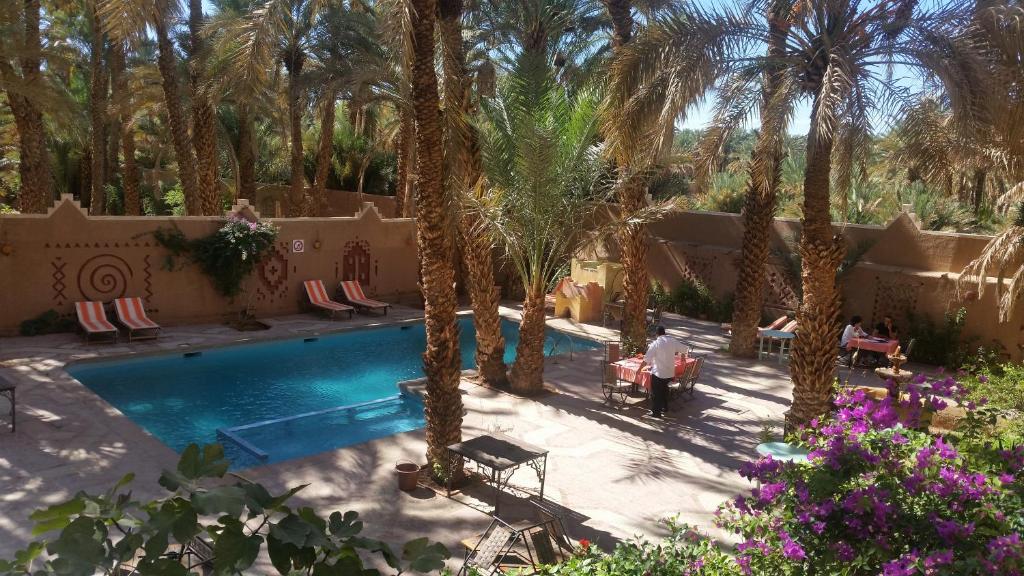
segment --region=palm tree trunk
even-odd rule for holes
[[[288,200],[288,215],[293,217],[304,216],[308,209],[304,172],[304,162],[302,137],[301,74],[304,61],[304,56],[299,48],[293,48],[290,52],[286,66],[288,73],[288,104],[289,126],[291,145],[290,165],[291,171],[291,181]]]
[[[201,196],[201,207],[204,215],[215,215],[222,212],[221,197],[218,183],[217,124],[216,111],[212,101],[212,94],[204,79],[207,61],[202,34],[204,19],[201,0],[189,0],[190,64],[190,80],[192,99],[193,142],[197,159],[198,183]]]
[[[624,351],[631,353],[643,349],[646,339],[646,311],[649,298],[650,282],[647,267],[647,248],[644,226],[634,225],[623,229],[619,235],[623,273],[623,296],[625,300],[621,333]],[[646,185],[641,175],[630,175],[630,166],[619,161],[619,173],[623,175],[618,184],[617,195],[623,212],[627,213],[641,209],[645,204]],[[630,0],[603,0],[613,24],[613,45],[616,49],[626,44],[632,38],[633,20]]]
[[[427,341],[424,357],[424,370],[427,380],[425,401],[427,457],[436,474],[449,466],[446,446],[461,440],[462,402],[459,389],[460,361],[454,280],[453,243],[448,205],[442,178],[442,124],[434,59],[435,0],[412,0],[414,55],[412,70],[412,86],[416,131],[416,141],[419,181],[417,189],[417,234],[425,312],[426,337]],[[456,474],[461,476],[461,465]]]
[[[256,190],[256,157],[254,147],[254,124],[251,114],[250,106],[244,102],[238,104],[239,139],[238,146],[239,184],[238,196],[241,198],[254,199]]]
[[[732,337],[729,350],[732,355],[742,357],[754,356],[758,325],[761,319],[767,282],[766,264],[769,256],[770,233],[774,217],[777,189],[781,174],[781,164],[783,156],[782,136],[785,113],[781,110],[771,110],[781,86],[783,76],[770,70],[765,76],[761,107],[762,126],[753,152],[743,214],[744,227],[732,321]],[[770,36],[768,55],[770,61],[780,60],[784,54],[787,27],[785,19],[769,12],[768,17]]]
[[[516,350],[516,359],[510,371],[510,382],[512,391],[519,394],[530,395],[543,391],[543,376],[544,360],[543,353],[545,337],[545,313],[544,286],[540,284],[528,288],[523,304],[522,318],[519,329],[519,340]]]
[[[112,183],[117,181],[119,169],[119,154],[121,147],[121,127],[120,114],[113,109],[113,102],[108,102],[107,119],[105,128],[107,137],[107,147],[105,171],[107,182]],[[117,68],[113,53],[116,49],[113,42],[108,53],[109,64],[107,68],[109,73],[110,101],[115,98],[115,87],[124,75],[123,57],[121,61],[121,69]]]
[[[89,208],[90,213],[99,215],[105,213],[106,157],[107,150],[106,141],[107,118],[106,114],[107,86],[103,63],[104,38],[97,10],[96,2],[90,2],[91,41],[90,46],[90,105],[92,162],[91,171],[91,194]]]
[[[179,91],[176,58],[173,44],[169,35],[168,25],[169,11],[168,0],[156,0],[157,17],[154,24],[158,47],[158,58],[157,62],[161,77],[173,145],[178,166],[179,179],[184,193],[186,214],[193,215],[202,214],[202,207],[195,158]]]
[[[450,182],[458,195],[467,194],[480,177],[481,165],[477,130],[467,119],[470,112],[470,79],[466,72],[461,23],[463,4],[462,0],[441,0],[439,7],[439,35],[443,52],[442,62],[445,75],[445,110],[449,112],[447,120],[448,155],[445,164]],[[492,256],[493,246],[476,216],[464,208],[457,223],[463,264],[468,275],[467,285],[473,310],[477,344],[476,355],[477,371],[484,383],[494,386],[503,386],[507,380],[507,370],[503,359],[505,344],[501,331],[501,321],[499,311],[499,292],[495,284]]]
[[[21,185],[19,196],[19,210],[23,213],[45,213],[53,201],[53,180],[42,112],[30,99],[15,91],[7,90],[7,101],[14,117],[19,140],[19,173]],[[40,33],[40,15],[41,9],[39,0],[24,0],[25,35],[22,55],[19,59],[21,79],[12,65],[5,59],[0,59],[0,77],[6,85],[14,85],[21,83],[30,86],[39,85],[42,81],[40,67],[41,40]]]
[[[407,216],[407,210],[409,194],[410,170],[413,161],[412,152],[415,142],[415,128],[413,116],[403,106],[399,104],[399,129],[396,148],[397,160],[397,182],[395,192],[395,218],[402,218]]]
[[[982,205],[985,192],[986,180],[987,175],[985,170],[979,168],[974,170],[973,203],[973,213],[976,218],[979,215]]]
[[[140,181],[138,169],[135,159],[135,150],[134,131],[130,104],[128,80],[125,59],[125,46],[123,42],[115,42],[111,51],[112,84],[114,92],[120,97],[116,119],[119,133],[124,165],[122,172],[122,182],[124,193],[124,215],[135,216],[140,215],[142,211],[140,192]]]
[[[617,47],[626,44],[632,37],[633,19],[631,11],[631,0],[604,0],[605,5],[611,19],[614,33],[613,38],[613,46]]]
[[[646,241],[644,225],[635,224],[626,227],[620,232],[619,237],[623,270],[623,291],[624,303],[621,336],[624,353],[632,353],[642,350],[646,342],[646,324],[647,306],[649,299],[650,283],[647,265],[648,247]],[[643,177],[639,175],[631,175],[620,180],[617,192],[621,208],[625,214],[634,213],[644,208],[646,187]],[[628,171],[629,167],[620,167],[621,170]]]
[[[326,183],[331,167],[333,155],[333,139],[336,108],[335,107],[336,95],[332,90],[325,98],[322,104],[321,129],[317,159],[316,172],[311,195],[312,199],[313,215],[322,216],[326,214]]]
[[[838,320],[840,309],[840,294],[837,288],[836,273],[845,251],[841,238],[834,234],[830,216],[830,178],[833,141],[831,134],[823,133],[818,127],[817,110],[821,103],[815,99],[808,135],[804,187],[803,221],[799,248],[802,260],[802,300],[797,316],[798,326],[793,346],[790,366],[793,383],[793,404],[786,416],[787,428],[792,429],[828,412],[834,382],[835,364],[840,328]]]

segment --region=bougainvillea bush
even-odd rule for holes
[[[1024,543],[1021,539],[1024,448],[1005,444],[986,427],[988,419],[973,416],[983,410],[966,400],[966,391],[951,377],[926,382],[918,380],[901,400],[890,397],[878,401],[857,390],[839,393],[834,414],[798,432],[798,441],[811,451],[805,464],[785,463],[766,457],[746,465],[742,471],[757,487],[720,507],[717,524],[737,535],[739,543],[726,555],[689,530],[677,530],[660,546],[639,542],[619,546],[610,556],[590,551],[574,560],[579,570],[568,570],[572,561],[551,574],[698,574],[709,575],[742,574],[765,575],[817,574],[897,576],[963,574],[1024,575]],[[949,399],[958,401],[969,412],[957,434],[945,437],[917,430],[923,410],[941,410]]]

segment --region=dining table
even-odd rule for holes
[[[641,371],[640,367],[643,361],[642,355],[623,359],[611,363],[615,370],[617,379],[643,388],[649,392],[651,387],[651,366],[644,366]],[[675,363],[674,378],[678,378],[684,374],[686,370],[697,362],[697,357],[681,356],[676,356]]]
[[[895,353],[900,344],[898,340],[867,337],[869,338],[852,338],[847,342],[847,350],[859,350],[876,352],[888,355]]]

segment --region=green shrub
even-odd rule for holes
[[[965,363],[965,370],[968,374],[965,381],[970,392],[970,398],[973,402],[986,405],[1007,416],[1006,420],[1009,432],[1017,436],[1024,436],[1024,420],[1019,416],[1024,410],[1024,364],[1012,362],[999,362],[995,360],[1001,357],[996,353],[982,349]]]
[[[22,322],[20,326],[20,334],[23,336],[31,336],[56,333],[69,332],[74,330],[75,324],[73,320],[62,316],[54,310],[50,309],[36,317]]]
[[[658,283],[652,283],[651,300],[664,310],[690,317],[718,321],[727,321],[731,319],[733,306],[733,297],[731,293],[722,300],[717,299],[706,285],[698,280],[693,281],[685,279],[669,293]]]
[[[190,240],[177,228],[158,229],[153,232],[154,239],[170,252],[166,268],[173,269],[175,257],[186,256],[201,268],[210,279],[218,292],[227,297],[232,298],[241,292],[242,281],[252,272],[256,265],[273,247],[278,231],[273,225],[265,222],[251,222],[241,218],[234,218],[229,220],[218,230],[211,235]]]
[[[908,337],[914,341],[909,360],[954,369],[960,367],[968,357],[969,343],[963,336],[963,329],[966,316],[966,308],[960,308],[954,312],[946,314],[942,323],[936,323],[931,318],[908,313]]]
[[[79,492],[67,502],[55,503],[30,515],[36,524],[33,534],[47,534],[48,541],[33,542],[10,560],[0,559],[0,576],[26,576],[30,574],[107,575],[133,574],[179,576],[210,573],[189,555],[178,556],[176,550],[198,538],[207,542],[212,550],[212,574],[252,574],[258,558],[264,553],[279,574],[381,574],[364,566],[368,558],[380,557],[395,575],[407,572],[430,573],[441,570],[449,554],[443,545],[421,538],[407,542],[400,552],[393,552],[386,543],[362,536],[363,522],[355,511],[335,512],[326,517],[292,499],[305,485],[277,493],[239,476],[228,477],[229,464],[220,445],[208,445],[201,448],[192,443],[183,451],[176,470],[165,470],[158,482],[169,494],[152,501],[139,501],[128,487],[135,475],[127,474],[111,490],[98,494]]]
[[[673,519],[665,520],[670,533],[666,539],[659,543],[654,543],[641,539],[618,544],[611,553],[605,554],[582,539],[574,557],[561,564],[543,567],[538,574],[552,576],[620,576],[627,575],[660,576],[675,576],[697,574],[704,576],[714,576],[737,575],[741,573],[739,566],[710,540],[697,533],[694,529]]]

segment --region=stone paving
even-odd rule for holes
[[[726,342],[715,324],[676,317],[665,318],[668,331],[708,357],[693,400],[677,405],[665,421],[648,418],[642,403],[617,408],[604,404],[600,391],[603,351],[589,350],[547,359],[545,381],[553,391],[536,398],[521,398],[463,381],[465,438],[496,430],[549,449],[546,496],[563,509],[572,538],[587,538],[605,548],[634,535],[661,536],[660,519],[676,513],[684,521],[712,531],[712,514],[720,502],[751,486],[735,472],[750,457],[766,425],[778,431],[791,396],[786,366],[773,359],[762,361],[735,360],[722,353]],[[80,490],[104,490],[129,471],[136,472],[135,491],[139,498],[160,494],[155,480],[162,468],[173,466],[177,455],[71,377],[62,369],[67,362],[89,357],[154,352],[231,343],[245,339],[281,338],[418,318],[422,311],[399,307],[388,317],[332,322],[304,315],[270,319],[271,330],[243,334],[225,326],[209,325],[168,328],[157,342],[120,345],[84,344],[73,334],[0,339],[0,375],[18,383],[18,429],[14,435],[0,430],[0,557],[6,557],[31,538],[28,516],[36,508],[62,501]],[[393,467],[398,460],[422,461],[425,447],[422,431],[414,431],[354,446],[245,471],[244,475],[276,489],[310,483],[295,499],[326,514],[334,510],[356,510],[366,519],[366,534],[398,545],[419,535],[443,542],[458,556],[460,540],[485,529],[493,494],[487,486],[471,486],[451,499],[424,486],[411,493],[398,492]],[[615,339],[614,331],[557,319],[548,321],[554,327],[600,339]],[[502,500],[503,515],[526,515],[525,499],[506,494]],[[535,474],[526,467],[515,474],[512,485],[535,490]],[[513,317],[519,312],[505,307],[502,312]],[[274,572],[264,563],[259,571]]]

